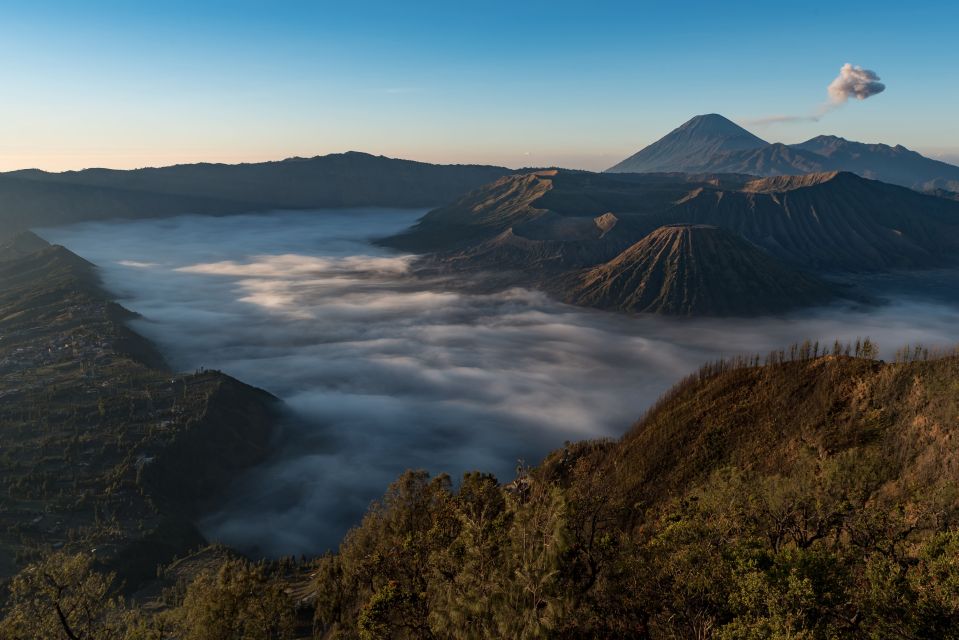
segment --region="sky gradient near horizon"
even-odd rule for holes
[[[245,162],[355,150],[426,161],[604,169],[700,113],[720,112],[769,141],[798,142],[819,134],[904,145],[933,157],[959,163],[959,47],[954,43],[959,4],[942,0],[912,3],[807,1],[803,5],[697,2],[371,2],[186,2],[140,3],[103,0],[16,3],[0,0],[0,87],[0,171],[31,167],[60,170],[99,166],[126,168],[201,161]],[[876,71],[888,88],[881,94],[833,110],[817,121],[750,125],[761,118],[814,113],[826,99],[826,87],[846,61]]]

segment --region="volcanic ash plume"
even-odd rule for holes
[[[782,123],[817,122],[824,116],[843,105],[851,98],[863,100],[884,91],[886,87],[875,72],[846,62],[841,68],[838,76],[829,84],[827,89],[829,100],[821,104],[814,112],[807,115],[777,115],[751,119],[744,121],[748,124],[760,126]]]
[[[828,93],[831,101],[836,104],[841,104],[853,97],[859,100],[864,100],[885,90],[885,85],[879,81],[879,76],[873,71],[847,63],[841,67],[839,74],[828,86]]]

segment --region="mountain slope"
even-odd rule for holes
[[[829,287],[782,265],[766,253],[726,230],[703,225],[673,225],[657,229],[612,260],[588,271],[566,293],[566,300],[575,304],[632,312],[647,312],[677,315],[753,315],[787,310],[795,307],[827,302],[834,296]]]
[[[959,480],[959,454],[955,442],[959,401],[949,390],[959,385],[959,358],[954,356],[940,360],[894,363],[832,355],[812,360],[799,355],[797,361],[763,367],[737,367],[717,373],[706,373],[678,386],[628,432],[609,461],[618,459],[626,474],[620,477],[628,489],[659,500],[707,480],[713,471],[728,465],[769,474],[788,472],[804,449],[829,457],[857,449],[882,459],[881,478],[872,479],[874,490],[889,497],[897,494],[918,497],[919,487],[943,486]],[[952,508],[959,507],[953,494]],[[881,489],[884,482],[895,483]]]
[[[780,291],[759,272],[774,270],[770,264],[744,258],[729,280],[708,285],[687,282],[697,293],[667,286],[662,295],[643,289],[635,300],[626,300],[643,279],[641,267],[611,281],[632,283],[616,292],[609,291],[611,273],[597,271],[587,287],[575,272],[604,264],[660,227],[675,225],[703,225],[721,228],[746,241],[744,247],[764,249],[766,260],[786,263],[792,268],[829,277],[839,273],[870,272],[902,268],[932,268],[954,264],[959,247],[959,203],[840,171],[753,179],[734,174],[595,174],[558,169],[509,176],[476,190],[449,205],[429,212],[405,233],[378,241],[387,246],[424,253],[413,265],[421,275],[446,277],[448,283],[474,289],[493,290],[508,286],[534,286],[572,303],[624,310],[690,314],[767,313],[819,302],[831,297],[814,285],[809,295],[802,293],[803,281],[781,264],[775,269],[789,286]],[[749,300],[729,287],[764,291],[768,305],[758,295]],[[703,259],[726,267],[720,250]],[[741,257],[742,244],[729,253]],[[747,278],[745,269],[755,268],[757,273]],[[852,297],[869,298],[867,292]]]
[[[24,231],[20,232],[14,232],[4,236],[0,236],[0,262],[18,259],[44,249],[48,246],[47,242],[30,231]]]
[[[893,268],[930,267],[952,259],[957,246],[956,228],[959,223],[959,209],[953,201],[920,194],[908,189],[861,178],[851,173],[841,172],[782,178],[768,178],[750,183],[742,190],[700,190],[661,215],[662,224],[681,222],[715,225],[731,230],[783,260],[808,268],[827,270],[866,271]]]
[[[545,193],[553,189],[553,181],[556,171],[543,171],[504,177],[470,192],[448,205],[430,211],[410,229],[397,235],[378,241],[383,245],[405,250],[424,251],[454,248],[466,243],[479,241],[496,236],[516,224],[535,219],[547,213],[537,203]]]
[[[128,218],[171,215],[178,213],[221,214],[244,211],[252,208],[244,203],[189,196],[60,182],[53,178],[38,180],[0,174],[0,227],[11,233],[34,227],[66,224],[86,220],[117,218]]]
[[[691,171],[688,167],[703,164],[704,159],[719,153],[764,148],[768,143],[720,115],[716,114],[708,114],[694,117],[662,138],[609,169],[610,173],[652,172]]]
[[[662,225],[689,223],[712,225],[733,231],[778,258],[810,269],[864,271],[898,267],[930,267],[948,261],[959,244],[959,208],[954,201],[863,178],[844,171],[744,181],[726,173],[723,178],[666,174],[599,174],[554,170],[509,176],[474,191],[450,205],[429,212],[412,229],[380,242],[400,249],[428,252],[473,252],[512,228],[514,237],[543,241],[530,232],[537,224],[555,229],[550,241],[563,241],[561,228],[572,229],[575,224],[559,225],[557,220],[579,218],[585,229],[597,217],[610,212],[618,221],[616,236],[631,235],[631,244]],[[499,240],[516,244],[506,235]],[[574,234],[564,240],[580,241]]]
[[[0,467],[3,508],[0,518],[0,576],[10,576],[20,564],[58,547],[71,551],[94,549],[97,561],[116,569],[132,588],[138,581],[155,575],[156,566],[204,542],[192,523],[208,501],[242,470],[264,458],[279,413],[275,397],[214,371],[185,375],[171,373],[151,344],[125,325],[133,314],[114,303],[101,288],[95,266],[61,246],[50,245],[30,233],[15,247],[0,247],[0,446],[4,463]],[[40,245],[38,250],[22,255],[26,245]]]
[[[717,153],[708,157],[698,166],[692,163],[688,166],[690,171],[709,171],[750,174],[756,176],[796,175],[800,174],[824,172],[833,170],[837,165],[829,159],[814,153],[779,143],[774,143],[761,148]]]
[[[869,144],[847,140],[836,136],[819,136],[805,142],[790,146],[794,149],[814,153],[827,159],[833,167],[854,172],[865,177],[910,187],[922,191],[941,189],[949,191],[959,191],[959,167],[925,157],[900,145]]]
[[[585,268],[609,260],[631,245],[642,234],[610,212],[594,218],[584,216],[564,217],[550,211],[533,220],[512,226],[493,238],[462,250],[444,252],[420,259],[417,264],[417,271],[426,274],[466,276],[475,272],[478,277],[469,279],[482,289],[494,290],[502,286],[542,286],[551,289],[564,280],[557,277],[566,271]]]

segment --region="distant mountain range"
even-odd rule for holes
[[[523,172],[501,178],[427,214],[409,230],[380,242],[388,246],[426,254],[416,264],[423,274],[461,276],[472,286],[520,285],[541,288],[570,303],[615,310],[680,315],[757,315],[835,300],[838,292],[861,299],[861,294],[838,288],[823,281],[843,273],[929,268],[954,263],[959,244],[959,167],[932,160],[901,147],[853,142],[824,135],[798,145],[770,144],[716,113],[693,118],[663,138],[601,174],[557,169]]]
[[[935,267],[953,262],[959,245],[959,202],[842,172],[759,178],[734,174],[598,174],[557,169],[518,174],[500,179],[424,216],[408,231],[379,241],[385,245],[426,254],[416,263],[423,273],[446,275],[487,286],[518,285],[538,287],[572,303],[610,309],[688,315],[756,315],[834,300],[836,289],[823,284],[815,275]]]
[[[293,158],[281,161],[234,165],[205,163],[130,170],[92,169],[54,173],[31,169],[0,174],[0,227],[10,230],[35,226],[54,225],[92,219],[147,217],[188,213],[220,215],[262,210],[352,207],[431,207],[451,200],[461,194],[512,172],[507,168],[478,165],[437,165],[350,152],[310,158]]]
[[[604,173],[558,169],[512,171],[503,167],[474,165],[435,165],[354,152],[255,164],[196,164],[125,171],[101,169],[55,173],[27,170],[0,174],[0,240],[25,228],[99,219],[195,214],[223,215],[255,211],[349,207],[427,207],[446,202],[405,232],[379,241],[384,245],[425,255],[416,264],[423,273],[463,276],[484,289],[516,284],[543,288],[562,300],[605,308],[675,314],[759,314],[832,299],[834,291],[816,278],[838,273],[936,267],[954,261],[959,244],[959,167],[926,158],[900,146],[859,143],[824,135],[794,146],[767,142],[718,114],[698,116]],[[716,281],[706,265],[721,265],[726,277]],[[687,247],[673,254],[664,248]]]
[[[802,143],[790,145],[766,142],[717,113],[695,117],[652,144],[607,170],[612,173],[657,172],[718,173],[744,173],[759,176],[795,175],[818,172],[849,171],[865,177],[922,191],[943,190],[953,192],[959,191],[959,167],[925,157],[900,145],[868,144],[833,136],[819,136]]]

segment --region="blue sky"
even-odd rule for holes
[[[740,122],[771,116],[808,114],[825,102],[827,85],[846,61],[877,71],[888,88],[883,94],[833,110],[819,121],[749,127],[764,139],[796,142],[821,133],[901,145],[959,163],[959,48],[956,44],[959,2],[897,2],[722,3],[718,2],[242,2],[69,2],[0,2],[0,170],[34,166],[55,170],[93,166],[130,167],[201,161],[240,162],[354,150],[438,162],[483,162],[515,166],[552,164],[597,169],[609,166],[698,113],[718,112]]]

